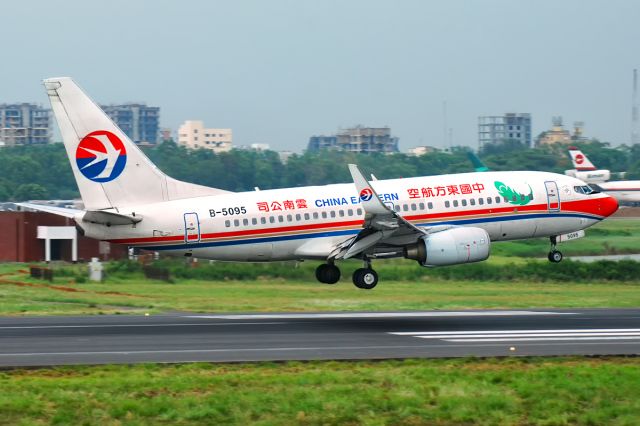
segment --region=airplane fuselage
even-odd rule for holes
[[[353,183],[269,190],[208,196],[122,208],[117,212],[144,218],[139,224],[106,226],[79,221],[87,236],[174,255],[184,255],[207,259],[231,261],[259,261],[305,259],[327,259],[333,247],[348,236],[355,235],[362,230],[364,215],[359,196]],[[545,172],[484,172],[372,181],[371,185],[385,204],[417,227],[432,227],[442,225],[471,226],[485,229],[493,242],[559,235],[587,228],[612,213],[618,206],[604,194],[586,194],[582,192],[583,182],[571,177]],[[387,257],[402,256],[400,248],[395,254],[392,250]]]

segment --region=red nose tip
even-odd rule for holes
[[[601,212],[599,213],[606,217],[611,215],[617,211],[619,206],[617,201],[613,196],[608,196],[602,199],[600,208]]]

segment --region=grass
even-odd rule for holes
[[[187,279],[179,280],[172,284],[141,278],[112,278],[106,283],[75,284],[67,277],[56,278],[54,285],[31,279],[22,271],[25,265],[0,265],[0,269],[5,275],[0,278],[0,315],[35,315],[129,313],[133,314],[175,311],[208,312],[398,310],[415,310],[432,309],[445,310],[462,309],[580,307],[586,308],[609,307],[630,308],[640,306],[640,281],[626,283],[613,281],[591,282],[466,281],[434,279],[428,275],[417,281],[399,281],[385,280],[372,291],[363,291],[344,281],[332,286],[319,284],[310,276],[308,281],[275,279],[263,279],[240,281],[211,281]],[[21,287],[18,283],[26,283],[31,285]]]
[[[612,358],[594,359],[572,358],[514,358],[479,360],[416,360],[373,362],[300,362],[222,365],[203,364],[167,365],[108,366],[5,371],[0,373],[0,425],[65,424],[138,425],[145,424],[190,425],[194,424],[311,425],[452,425],[468,424],[489,425],[530,425],[600,424],[636,425],[640,416],[640,358]]]

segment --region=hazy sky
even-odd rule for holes
[[[273,149],[300,151],[305,148],[311,134],[333,134],[338,128],[361,124],[371,126],[391,126],[403,152],[416,145],[444,146],[443,101],[448,103],[448,120],[455,144],[477,146],[477,116],[527,111],[533,114],[534,136],[549,127],[553,115],[562,115],[566,125],[580,119],[586,123],[585,134],[618,144],[630,141],[632,68],[640,66],[640,1],[623,1],[513,1],[372,1],[279,1],[134,1],[20,1],[0,2],[0,102],[32,101],[47,103],[40,79],[56,76],[71,76],[99,103],[142,101],[161,107],[161,125],[175,130],[184,119],[202,119],[208,127],[232,127],[236,144],[269,143]]]

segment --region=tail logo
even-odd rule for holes
[[[576,164],[580,165],[581,164],[584,162],[584,155],[583,155],[579,153],[575,156],[575,160]]]
[[[359,195],[359,198],[363,201],[365,202],[371,200],[373,193],[371,189],[369,188],[366,188],[362,189]]]
[[[76,163],[81,173],[88,179],[92,181],[102,183],[111,181],[117,178],[123,172],[126,162],[126,150],[121,140],[114,134],[108,131],[98,130],[87,134],[80,142],[76,150]]]

